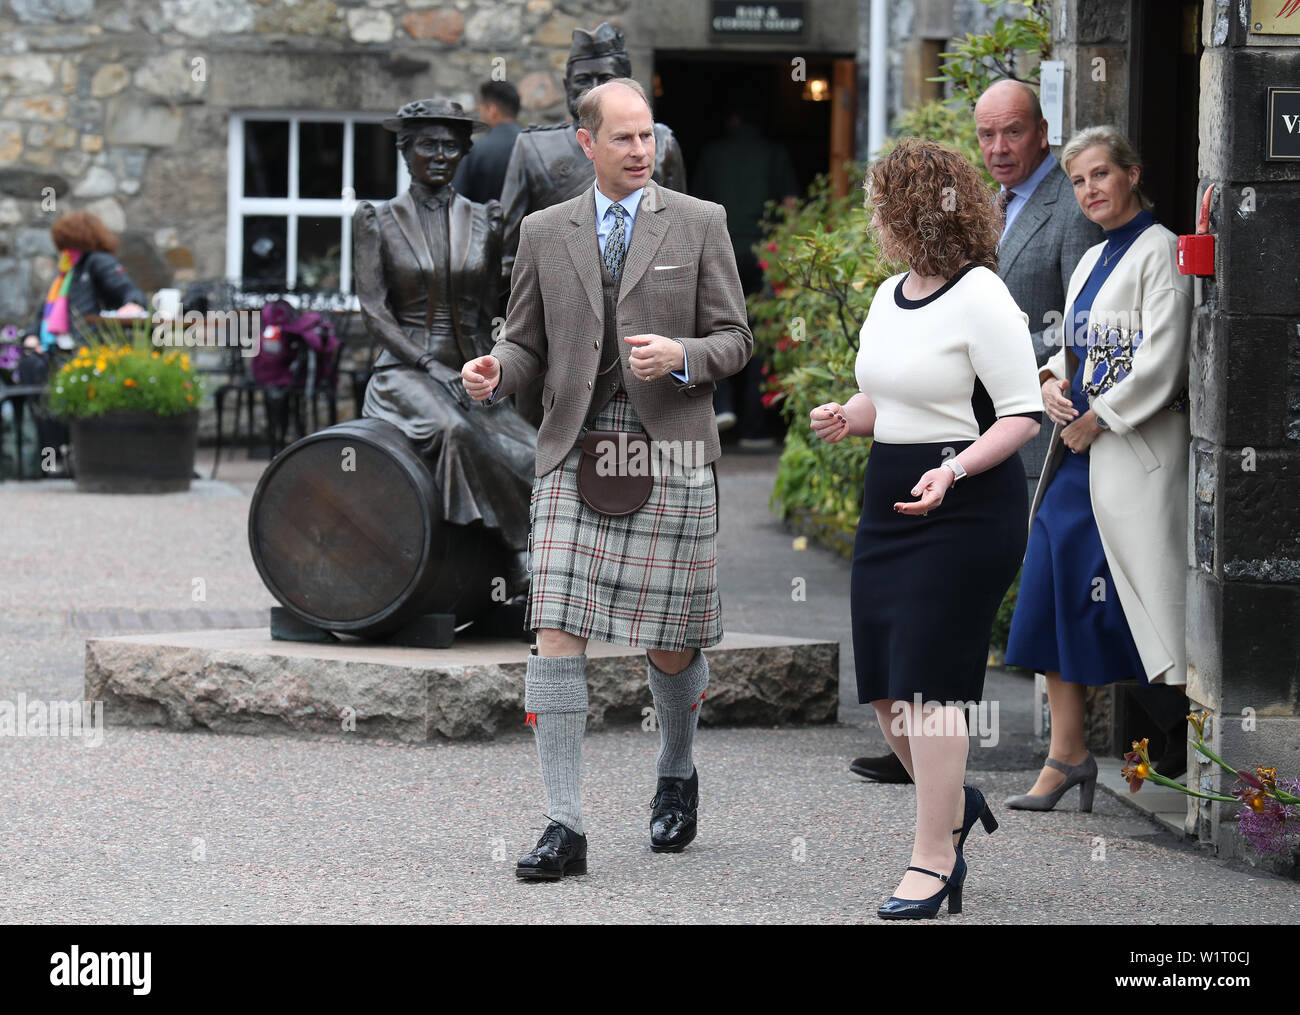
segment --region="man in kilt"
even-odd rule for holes
[[[489,355],[468,362],[461,373],[471,398],[490,401],[508,396],[536,377],[544,381],[532,506],[532,575],[527,624],[538,636],[537,650],[528,660],[524,703],[535,732],[550,822],[533,851],[517,861],[518,877],[551,880],[587,871],[587,845],[580,806],[579,767],[587,711],[586,648],[589,639],[646,648],[648,678],[661,735],[651,819],[651,850],[680,852],[695,837],[699,782],[692,758],[693,737],[708,679],[708,663],[702,651],[722,636],[716,561],[717,501],[713,463],[721,453],[711,397],[716,381],[739,372],[750,358],[753,343],[723,207],[662,188],[654,182],[655,136],[649,103],[637,82],[624,77],[593,87],[580,101],[578,141],[595,168],[595,184],[575,198],[523,218],[504,333]],[[594,430],[643,433],[655,454],[671,455],[670,468],[656,468],[649,500],[632,514],[612,515],[593,509],[577,490],[582,438]]]

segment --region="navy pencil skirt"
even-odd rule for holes
[[[886,699],[911,701],[918,692],[924,701],[961,702],[981,700],[991,631],[998,607],[1020,567],[1026,547],[1029,509],[1024,469],[1017,454],[987,472],[964,478],[949,489],[942,504],[926,516],[905,516],[892,509],[895,502],[915,502],[910,491],[924,473],[974,441],[903,445],[874,442],[866,470],[862,513],[855,540],[851,582],[851,611],[856,674],[860,703]]]

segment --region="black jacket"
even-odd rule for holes
[[[521,129],[518,123],[512,121],[496,125],[474,142],[471,150],[462,160],[453,181],[453,188],[477,204],[501,199],[505,176],[516,139]]]
[[[97,314],[104,310],[115,310],[127,303],[134,302],[147,308],[147,297],[126,273],[119,261],[111,254],[104,252],[92,252],[84,255],[73,269],[68,295],[70,325],[75,331],[75,321],[78,314],[84,317]],[[39,334],[44,307],[44,302],[37,311],[33,333]]]

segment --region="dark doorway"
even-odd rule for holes
[[[806,189],[817,174],[829,171],[832,119],[833,57],[829,55],[809,58],[802,74],[806,80],[793,80],[790,54],[744,53],[661,51],[655,53],[655,119],[668,125],[678,138],[686,161],[688,186],[704,143],[722,133],[728,94],[741,93],[762,116],[758,125],[767,137],[784,145],[788,151],[801,189]],[[822,94],[819,86],[808,87],[810,82],[826,82],[825,99],[805,98],[805,94]]]
[[[1157,221],[1179,235],[1195,232],[1197,210],[1199,85],[1201,0],[1133,0],[1131,42],[1130,137],[1145,162],[1143,188],[1156,204],[1154,211]]]

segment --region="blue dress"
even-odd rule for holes
[[[1041,671],[1058,671],[1063,681],[1096,687],[1128,679],[1149,683],[1114,585],[1092,510],[1089,485],[1090,455],[1086,452],[1066,453],[1045,494],[1032,523],[1006,654],[1006,665]],[[1074,336],[1087,334],[1087,319],[1098,290],[1123,259],[1122,255],[1106,263],[1106,257],[1125,249],[1155,220],[1150,211],[1142,211],[1126,224],[1107,233],[1107,246],[1075,301]],[[1080,416],[1091,408],[1083,391],[1085,354],[1071,380],[1070,397]]]

